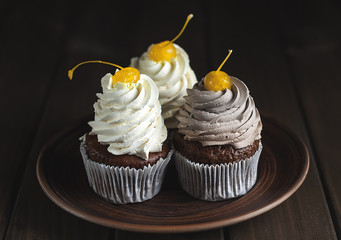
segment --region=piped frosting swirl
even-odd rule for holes
[[[186,103],[179,111],[176,117],[179,122],[178,127],[180,133],[185,135],[185,140],[192,141],[198,141],[204,146],[231,144],[236,150],[247,146],[251,144],[256,140],[261,138],[262,125],[259,113],[257,109],[246,85],[240,80],[234,77],[231,77],[232,86],[231,90],[227,89],[223,91],[207,91],[204,87],[204,81],[202,80],[191,89],[187,90],[188,96],[185,97]]]
[[[140,72],[149,76],[154,80],[159,90],[159,100],[162,106],[162,115],[166,121],[167,127],[175,128],[177,124],[174,117],[178,110],[185,102],[183,96],[187,95],[186,90],[188,88],[192,88],[197,81],[196,77],[189,64],[189,59],[187,54],[179,45],[172,43],[176,49],[176,57],[171,59],[169,63],[168,61],[158,62],[152,61],[149,57],[148,53],[153,44],[149,47],[147,52],[145,52],[138,58],[136,57],[131,59],[131,66],[137,68]]]
[[[108,151],[115,155],[121,155],[126,154],[139,156],[144,159],[148,159],[149,152],[156,152],[161,151],[163,143],[167,137],[167,130],[164,124],[164,121],[161,115],[161,106],[158,100],[158,91],[157,87],[151,78],[143,74],[140,75],[140,80],[136,83],[125,83],[119,82],[112,86],[112,75],[109,73],[102,78],[101,82],[103,93],[97,93],[98,101],[94,104],[95,116],[95,120],[88,123],[92,128],[91,134],[96,135],[100,143],[108,145]]]

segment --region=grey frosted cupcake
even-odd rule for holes
[[[262,123],[257,109],[246,85],[240,80],[234,77],[229,77],[226,73],[217,71],[212,78],[219,77],[221,73],[226,74],[228,83],[212,83],[211,79],[206,78],[202,80],[191,89],[186,90],[188,94],[185,105],[181,107],[176,117],[179,122],[178,127],[178,132],[174,134],[173,143],[176,150],[174,154],[180,182],[184,190],[194,197],[200,199],[210,201],[216,201],[238,197],[247,193],[255,184],[257,177],[257,170],[259,158],[262,150],[261,137]],[[219,88],[211,89],[220,84]]]

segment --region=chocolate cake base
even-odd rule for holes
[[[175,149],[185,157],[193,162],[207,164],[211,165],[236,162],[249,158],[255,154],[259,147],[260,140],[254,141],[252,145],[239,149],[234,149],[232,145],[210,146],[204,146],[199,142],[192,141],[188,141],[184,140],[184,135],[174,131],[173,142]]]
[[[149,153],[149,157],[147,161],[137,156],[133,155],[114,155],[107,150],[108,146],[103,144],[99,143],[96,135],[92,135],[86,134],[85,138],[85,142],[84,146],[89,157],[93,161],[113,166],[124,167],[128,167],[138,169],[142,169],[144,166],[153,165],[161,158],[165,159],[167,155],[171,148],[169,141],[167,139],[163,144],[162,151],[154,153]]]

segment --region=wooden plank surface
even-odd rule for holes
[[[340,46],[341,36],[340,28],[341,24],[341,11],[340,6],[334,6],[334,1],[323,1],[318,3],[314,2],[310,3],[308,8],[304,6],[293,8],[294,4],[287,3],[283,6],[286,10],[292,9],[291,18],[278,17],[277,22],[279,35],[283,42],[289,63],[288,65],[293,76],[295,87],[297,90],[298,99],[304,114],[304,119],[310,134],[310,136],[322,182],[324,186],[327,199],[338,237],[341,238],[341,189],[337,183],[341,182],[341,162],[339,161],[338,152],[341,145],[340,137],[341,133],[340,120],[341,116],[340,99],[341,79],[340,75],[341,57],[340,58],[341,50]]]
[[[41,13],[40,17],[33,17],[36,7],[31,3],[23,1],[17,1],[18,5],[10,4],[5,6],[1,5],[2,11],[0,27],[0,64],[0,94],[1,98],[0,107],[3,112],[1,116],[2,133],[5,137],[1,139],[0,149],[2,157],[0,165],[0,238],[4,237],[22,179],[26,167],[27,159],[32,147],[45,102],[53,77],[53,73],[59,57],[58,50],[63,30],[60,26],[65,25],[67,7],[61,4],[48,6],[42,5],[46,11]]]
[[[163,1],[162,6],[156,1],[139,2],[96,2],[79,4],[75,1],[59,2],[36,5],[27,3],[12,5],[13,12],[6,16],[6,22],[1,25],[0,54],[0,106],[4,113],[2,119],[6,141],[0,145],[0,150],[5,161],[0,161],[0,238],[11,239],[133,239],[137,237],[141,239],[171,239],[179,237],[186,239],[209,236],[213,239],[337,239],[340,235],[340,190],[335,183],[340,181],[339,171],[341,167],[336,154],[339,144],[340,127],[334,129],[340,118],[341,113],[336,103],[340,103],[338,68],[340,64],[340,34],[339,30],[340,10],[332,0],[321,5],[319,1],[294,3],[287,2],[278,7],[265,1],[263,5],[251,2],[229,1],[225,4],[219,1]],[[139,56],[150,44],[172,38],[177,33],[188,13],[195,15],[184,35],[177,41],[190,55],[191,64],[199,79],[209,71],[217,68],[229,49],[235,50],[224,68],[226,72],[246,82],[259,109],[285,123],[301,137],[308,146],[311,157],[311,166],[306,181],[292,197],[271,211],[245,222],[222,229],[208,231],[202,234],[164,235],[145,234],[117,231],[84,221],[55,206],[43,193],[38,185],[35,174],[35,162],[41,148],[52,136],[69,125],[93,112],[93,104],[96,100],[95,93],[100,92],[100,78],[107,72],[112,72],[112,68],[99,65],[89,65],[76,70],[74,81],[68,81],[66,71],[81,61],[96,59],[106,60],[125,66],[129,64],[131,56]],[[325,84],[320,86],[321,78]],[[334,111],[327,110],[330,105]]]
[[[104,29],[97,28],[107,17],[101,20],[100,16],[107,16],[112,10],[106,6],[93,3],[88,5],[83,4],[74,9],[72,14],[79,12],[69,24],[70,32],[68,32],[67,40],[60,50],[63,57],[52,77],[56,80],[49,86],[52,90],[46,101],[45,111],[41,118],[34,143],[28,159],[28,164],[26,169],[18,198],[9,229],[7,231],[6,239],[114,239],[114,230],[96,225],[80,219],[67,213],[55,205],[44,195],[37,182],[35,172],[35,163],[40,150],[44,144],[55,134],[67,126],[89,114],[93,111],[92,106],[96,98],[95,93],[100,91],[100,79],[104,73],[113,70],[107,67],[94,65],[77,71],[77,78],[71,82],[67,77],[67,70],[87,58],[110,57],[117,51],[121,57],[122,46],[116,45],[111,45],[111,38],[103,35],[104,31],[109,32],[117,27],[112,25]],[[126,14],[122,11],[122,15],[117,14],[112,19],[113,23]],[[95,17],[91,15],[93,11],[104,14]],[[94,21],[99,21],[94,25],[90,24]],[[86,36],[85,41],[79,41]],[[40,72],[35,68],[36,74]],[[92,42],[97,42],[98,46]]]
[[[225,240],[224,236],[223,229],[214,229],[212,230],[195,232],[193,233],[188,233],[166,234],[161,234],[145,233],[141,233],[131,232],[119,230],[116,231],[115,239],[122,240],[133,240],[137,239],[142,240],[161,240],[159,239],[166,240],[205,240],[209,239],[216,240]]]
[[[227,48],[235,49],[225,68],[233,76],[237,76],[247,84],[258,108],[262,111],[275,117],[296,132],[305,142],[309,147],[309,141],[295,92],[290,73],[288,70],[281,46],[277,40],[277,34],[272,23],[274,15],[268,16],[263,5],[256,3],[249,3],[237,2],[224,7],[216,8],[216,3],[212,2],[209,13],[212,23],[211,37],[212,45],[212,60],[215,66],[219,66],[219,63],[226,53]],[[280,206],[265,214],[240,224],[228,228],[230,239],[314,239],[337,239],[334,230],[318,174],[311,149],[309,148],[312,162],[308,176],[304,184],[293,196]],[[230,19],[238,19],[238,21],[224,21],[226,11]],[[317,223],[315,218],[320,219]]]

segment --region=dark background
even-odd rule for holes
[[[111,67],[97,64],[83,66],[77,70],[73,81],[68,80],[66,71],[82,61],[99,59],[125,66],[129,65],[131,57],[141,55],[150,44],[172,39],[179,32],[189,12],[195,14],[183,35],[176,42],[189,54],[191,65],[199,79],[212,70],[217,68],[230,49],[235,50],[222,70],[243,80],[248,86],[259,110],[284,123],[301,137],[308,147],[311,158],[311,166],[306,180],[301,187],[292,197],[276,208],[262,215],[242,223],[219,230],[220,239],[341,239],[341,222],[341,163],[339,154],[341,129],[340,91],[341,41],[341,4],[338,0],[288,1],[79,1],[17,1],[1,0],[0,5],[0,88],[1,130],[2,134],[0,148],[0,238],[9,239],[113,239],[128,233],[102,227],[82,220],[58,208],[41,191],[35,176],[35,165],[38,154],[45,142],[64,128],[92,113],[95,93],[100,92],[100,79],[105,73],[114,71]]]

